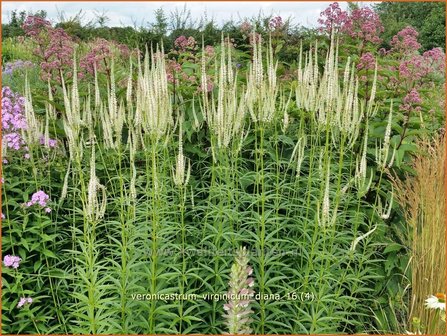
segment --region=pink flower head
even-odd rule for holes
[[[346,22],[342,27],[342,31],[352,37],[358,39],[373,43],[374,44],[378,44],[382,41],[379,36],[384,30],[382,23],[378,14],[373,11],[370,7],[364,7],[362,8],[354,9],[351,13],[348,20]]]
[[[321,25],[320,31],[325,31],[329,33],[333,30],[338,30],[349,21],[349,17],[347,12],[341,9],[338,2],[334,2],[327,7],[324,11],[320,13],[320,17],[317,22]]]
[[[73,39],[61,28],[52,28],[50,27],[47,32],[48,38],[37,39],[40,46],[41,47],[36,49],[36,54],[43,60],[40,64],[41,68],[41,75],[42,79],[47,80],[53,79],[61,83],[61,71],[68,78],[68,72],[71,71],[73,63],[74,43]]]
[[[375,58],[371,52],[368,52],[361,55],[357,68],[359,70],[365,69],[364,70],[374,69],[375,67],[375,62],[376,62]]]
[[[417,90],[413,88],[404,98],[403,101],[406,104],[411,104],[409,105],[416,104],[421,104],[422,102],[422,101]]]
[[[109,41],[105,39],[101,38],[97,38],[89,44],[90,50],[80,61],[80,66],[83,70],[93,76],[96,68],[96,72],[100,73],[110,69],[106,68],[106,63],[108,68],[110,63],[106,61],[114,55],[119,57],[126,58],[130,56],[130,51],[128,47],[122,44],[120,44],[114,41]]]
[[[403,101],[403,105],[402,103],[399,108],[402,111],[410,111],[414,110],[416,111],[420,111],[420,106],[414,106],[422,103],[422,100],[419,95],[418,91],[414,88],[404,97]]]
[[[398,32],[396,35],[394,35],[390,42],[393,51],[401,52],[405,54],[409,54],[417,52],[417,50],[421,48],[421,44],[417,40],[419,34],[412,26],[407,26],[407,27]]]
[[[379,44],[381,41],[379,35],[385,30],[378,15],[371,8],[366,7],[355,9],[350,13],[342,10],[337,2],[334,2],[324,11],[320,13],[320,17],[317,22],[321,25],[320,31],[325,31],[329,33],[333,30],[341,32],[355,39],[358,39],[375,44]]]
[[[284,24],[281,16],[277,16],[272,18],[271,18],[269,22],[269,28],[274,31],[282,29],[282,28]]]
[[[2,127],[2,143],[8,148],[16,151],[24,149],[26,150],[26,144],[19,130],[25,129],[28,127],[24,111],[25,99],[17,93],[12,92],[11,88],[7,87],[2,87],[2,113],[1,117]]]
[[[208,44],[205,48],[205,54],[209,57],[210,57],[214,56],[215,52],[214,47],[209,45]]]
[[[403,59],[399,65],[399,76],[404,79],[409,79],[407,80],[414,81],[419,80],[423,78],[433,72],[442,71],[444,65],[442,64],[440,69],[438,64],[427,58],[422,55],[416,54],[412,54]]]
[[[39,204],[42,207],[46,207],[48,200],[49,202],[49,197],[46,193],[41,190],[39,190],[33,194],[30,201],[26,203],[26,206],[29,207],[35,204]]]
[[[180,74],[183,77],[187,74],[183,73],[182,67],[180,63],[173,59],[169,59],[166,65],[166,73],[168,82],[174,83]]]
[[[16,256],[6,255],[3,262],[6,268],[7,267],[11,267],[15,269],[17,269],[19,266],[22,259],[20,257]]]
[[[26,304],[30,304],[34,301],[33,300],[32,298],[26,298],[22,297],[22,299],[21,297],[17,306],[19,308],[20,308],[26,305]]]
[[[423,57],[427,65],[431,68],[433,72],[438,72],[445,73],[445,64],[446,56],[442,48],[437,47],[437,48],[432,49],[427,51],[423,53],[422,57]]]
[[[16,132],[12,132],[4,135],[3,139],[6,143],[6,145],[8,148],[16,150],[16,151],[22,149],[22,148],[25,144],[25,142],[20,134]]]
[[[196,47],[196,43],[195,39],[191,36],[187,38],[185,36],[181,35],[174,41],[174,46],[181,51],[192,50],[194,50]]]
[[[25,20],[22,26],[23,30],[24,30],[26,35],[31,36],[35,36],[39,34],[42,30],[46,29],[51,28],[51,25],[49,21],[42,18],[38,16],[28,16]]]

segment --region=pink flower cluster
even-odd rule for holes
[[[417,40],[419,34],[412,26],[408,26],[403,29],[393,36],[389,44],[392,46],[392,51],[402,52],[404,54],[411,54],[417,52],[417,50],[421,48],[421,44]]]
[[[438,72],[445,73],[445,68],[446,56],[442,48],[438,47],[427,51],[423,53],[422,57],[423,57],[426,62],[427,65],[431,68],[433,72]]]
[[[174,42],[174,46],[181,51],[194,50],[197,48],[197,44],[195,39],[191,36],[187,38],[186,37],[182,35],[183,36],[179,36]]]
[[[395,36],[391,39],[390,44],[392,47],[392,51],[402,52],[404,54],[412,54],[416,52],[420,49],[421,45],[417,40],[419,34],[413,27],[407,26],[407,27],[398,32]]]
[[[434,48],[423,53],[424,58],[434,60],[432,61],[437,61],[444,62],[445,58],[445,54],[442,49],[443,48],[438,47],[436,48]]]
[[[399,73],[399,77],[408,81],[419,81],[425,77],[431,74],[436,73],[445,73],[445,55],[441,48],[435,48],[425,52],[421,55],[415,54],[408,55],[400,61],[398,68]]]
[[[338,2],[334,2],[327,7],[324,11],[320,13],[320,17],[317,22],[321,25],[320,31],[325,31],[329,33],[333,30],[339,30],[349,20],[349,16],[347,12],[341,9]]]
[[[188,82],[189,85],[196,84],[197,78],[193,75],[189,75],[183,71],[181,64],[177,62],[177,61],[173,59],[169,59],[167,63],[166,68],[167,78],[169,82],[178,84],[178,81],[181,80]]]
[[[361,55],[359,62],[356,67],[357,67],[358,70],[365,70],[374,69],[375,67],[375,63],[376,61],[374,55],[370,52],[368,52]]]
[[[50,211],[51,213],[51,208],[47,207],[46,208],[48,201],[49,203],[49,197],[44,191],[40,190],[33,194],[30,201],[25,204],[26,207],[30,207],[36,204],[38,204],[42,207],[45,207],[45,212],[49,213]]]
[[[240,26],[239,28],[240,32],[244,35],[246,35],[250,34],[252,30],[252,26],[248,21],[244,21]]]
[[[19,301],[17,307],[20,308],[27,304],[31,304],[33,301],[33,299],[28,297],[28,298],[21,297]]]
[[[26,144],[22,137],[19,133],[15,132],[11,132],[4,135],[3,138],[8,148],[13,149],[17,151],[23,148],[24,149],[26,150]]]
[[[95,68],[98,73],[110,70],[110,63],[107,63],[107,59],[108,60],[115,54],[120,57],[129,57],[130,51],[128,47],[124,45],[117,43],[113,41],[109,41],[101,38],[96,38],[91,44],[91,48],[89,52],[80,60],[80,68],[94,76]]]
[[[364,8],[355,9],[350,13],[349,20],[345,24],[341,30],[346,33],[353,38],[355,38],[375,44],[379,44],[383,40],[378,36],[384,32],[384,28],[382,24],[379,16],[371,8],[367,7],[362,7]]]
[[[22,26],[27,36],[31,37],[36,44],[35,54],[40,60],[41,76],[43,80],[55,80],[61,83],[61,72],[65,74],[69,78],[68,73],[71,69],[72,65],[74,47],[74,43],[71,37],[61,28],[53,28],[48,21],[36,16],[28,16]]]
[[[422,102],[422,101],[417,90],[414,88],[404,97],[403,102],[406,104],[421,104]]]
[[[49,21],[42,18],[38,16],[28,16],[25,20],[22,26],[27,36],[35,36],[39,35],[42,30],[51,28],[51,24]]]
[[[280,30],[283,28],[284,24],[281,16],[278,16],[271,18],[269,22],[269,28],[274,31],[279,30]]]
[[[424,65],[424,59],[419,55],[415,55],[408,59],[404,59],[400,62],[398,70],[399,70],[399,75],[401,78],[414,80],[418,80],[427,75],[427,70]]]
[[[403,104],[398,108],[403,111],[410,111],[414,109],[416,110],[420,110],[420,106],[414,106],[422,103],[422,99],[421,99],[418,91],[414,88],[410,90],[410,92],[404,97],[403,102]]]
[[[382,41],[379,36],[385,30],[378,15],[371,8],[366,7],[355,9],[350,13],[342,10],[337,2],[330,4],[325,11],[321,12],[318,22],[321,26],[320,31],[332,32],[332,30],[339,31],[355,39],[359,39],[363,41],[378,44]]]
[[[48,30],[49,42],[43,54],[43,60],[41,63],[41,68],[43,72],[42,79],[44,80],[55,79],[60,82],[61,81],[60,72],[63,70],[68,77],[70,77],[73,60],[74,44],[70,36],[61,28],[57,28]]]
[[[214,47],[210,45],[208,45],[206,46],[204,51],[205,51],[206,56],[210,57],[214,56],[215,52]]]
[[[11,267],[15,269],[17,269],[19,266],[22,259],[19,257],[18,256],[6,255],[4,258],[3,262],[6,268],[7,267]]]

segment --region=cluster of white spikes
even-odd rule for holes
[[[175,186],[183,186],[187,184],[189,180],[190,176],[191,168],[190,162],[188,159],[188,167],[186,170],[186,159],[183,154],[183,148],[182,125],[182,121],[179,124],[179,146],[175,170],[173,174],[173,178]]]
[[[264,73],[262,46],[262,41],[260,37],[257,40],[253,31],[253,41],[252,45],[253,53],[253,58],[247,76],[247,85],[246,98],[247,106],[253,122],[269,123],[274,119],[276,110],[276,102],[278,94],[277,73],[278,61],[274,62],[272,45],[270,37],[266,58],[266,73]]]
[[[321,130],[331,127],[334,131],[332,136],[334,141],[340,140],[338,134],[345,134],[348,141],[348,147],[354,145],[359,134],[361,123],[366,114],[371,117],[376,111],[374,104],[374,100],[376,89],[376,84],[377,70],[375,72],[371,94],[368,101],[365,114],[365,106],[360,101],[358,96],[359,84],[358,78],[356,77],[354,65],[348,57],[343,75],[343,80],[341,83],[339,77],[338,54],[338,43],[334,41],[333,35],[331,41],[331,45],[326,57],[323,74],[319,74],[318,63],[318,45],[316,42],[313,49],[306,53],[304,61],[301,48],[298,71],[298,83],[296,89],[296,102],[298,108],[315,113],[314,117]],[[339,131],[337,134],[335,130]]]
[[[237,73],[233,65],[231,51],[231,46],[222,39],[222,47],[219,67],[216,72],[218,73],[217,88],[218,86],[217,102],[213,95],[206,92],[206,88],[208,79],[206,75],[206,63],[205,56],[202,57],[202,112],[210,130],[216,140],[216,144],[217,148],[224,148],[228,147],[233,139],[240,139],[243,128],[243,124],[247,107],[244,100],[244,89],[238,86]],[[197,123],[195,114],[195,123]]]
[[[172,130],[173,124],[171,95],[169,91],[166,73],[166,67],[163,48],[157,49],[156,53],[146,51],[143,68],[139,61],[138,68],[138,76],[137,85],[135,93],[136,105],[134,126],[138,128],[141,127],[145,133],[150,135],[153,140],[158,141]],[[149,58],[153,59],[149,66]],[[131,89],[128,88],[128,92],[132,92]]]

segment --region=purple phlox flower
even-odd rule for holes
[[[11,75],[17,70],[30,68],[34,66],[34,65],[31,61],[27,61],[17,60],[15,61],[6,63],[2,71],[3,74],[7,75]]]
[[[44,191],[40,190],[33,194],[30,201],[26,203],[26,206],[29,207],[35,204],[39,204],[42,207],[46,207],[48,200],[49,202],[49,197]]]
[[[33,299],[28,297],[29,298],[26,298],[22,297],[22,299],[21,297],[17,306],[19,308],[20,308],[27,304],[31,304],[33,301]]]
[[[19,257],[18,256],[6,255],[3,262],[6,268],[7,267],[11,267],[15,269],[17,269],[19,266],[22,259]]]

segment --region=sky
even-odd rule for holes
[[[161,7],[167,13],[177,10],[181,11],[186,7],[190,11],[192,20],[198,20],[205,15],[209,18],[213,18],[218,24],[233,19],[237,21],[246,17],[256,16],[261,10],[264,15],[279,15],[286,19],[290,17],[293,23],[308,27],[315,27],[319,16],[320,12],[326,8],[330,2],[306,2],[302,1],[292,2],[231,2],[183,1],[169,2],[165,1],[135,2],[128,1],[118,2],[65,2],[61,1],[43,2],[27,2],[16,1],[12,2],[2,2],[2,22],[7,23],[10,18],[12,10],[32,12],[39,10],[45,10],[48,14],[48,19],[54,23],[59,21],[59,13],[63,13],[67,19],[72,17],[82,10],[83,21],[87,22],[95,18],[95,13],[105,14],[109,19],[107,26],[133,26],[134,22],[138,26],[147,26],[147,22],[153,22],[154,10]],[[346,9],[347,3],[341,2],[340,6]]]

